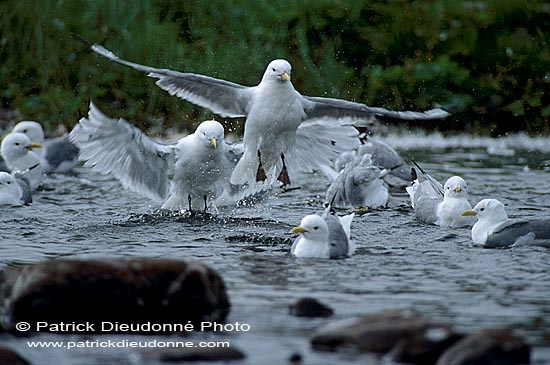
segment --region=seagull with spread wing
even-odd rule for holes
[[[236,185],[251,184],[261,181],[266,181],[271,184],[278,180],[285,185],[290,184],[290,176],[288,171],[287,156],[294,153],[297,128],[307,120],[329,118],[335,127],[349,123],[350,117],[354,120],[353,124],[365,126],[372,122],[377,115],[409,120],[424,120],[445,118],[450,114],[440,109],[435,109],[424,112],[400,112],[379,108],[369,107],[361,103],[329,98],[304,96],[295,90],[291,82],[291,65],[286,60],[278,59],[269,63],[260,82],[257,86],[248,87],[235,83],[202,75],[155,68],[123,60],[102,46],[92,44],[91,49],[98,54],[110,60],[147,73],[149,77],[158,78],[157,85],[170,93],[197,105],[210,109],[213,113],[226,117],[246,117],[244,132],[244,153],[231,175],[231,182]],[[320,159],[311,153],[309,164],[317,164]],[[311,169],[311,165],[302,168]]]
[[[242,153],[242,145],[230,145],[224,141],[224,130],[221,124],[213,120],[202,122],[193,133],[172,144],[164,144],[153,140],[123,119],[111,119],[105,115],[91,102],[88,118],[82,118],[71,132],[69,138],[80,150],[79,160],[86,161],[84,166],[89,166],[104,174],[112,174],[126,188],[163,204],[162,208],[172,210],[205,210],[216,211],[218,206],[234,203],[228,199],[231,188],[229,181],[230,174]]]

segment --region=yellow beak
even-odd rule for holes
[[[281,75],[281,79],[286,81],[290,81],[291,80],[291,76],[286,72],[285,72]]]
[[[475,216],[478,214],[475,211],[471,210],[466,210],[461,213],[461,216]]]
[[[454,190],[455,194],[456,193],[462,192],[460,191],[462,190],[460,186],[457,185]]]
[[[42,148],[42,145],[39,143],[33,143],[35,142],[31,143],[28,147],[28,149],[38,148]]]
[[[211,143],[214,147],[215,148],[217,148],[217,142],[216,138],[212,138]]]
[[[290,232],[291,233],[298,233],[302,234],[308,232],[308,231],[299,226],[292,228]]]

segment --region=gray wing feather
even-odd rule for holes
[[[33,200],[32,199],[32,190],[30,186],[29,182],[27,178],[23,176],[23,174],[19,172],[15,172],[13,175],[15,179],[21,190],[22,195],[21,196],[21,202],[24,204],[31,204]]]
[[[61,163],[66,162],[76,162],[78,157],[79,152],[78,148],[71,142],[69,140],[67,135],[59,137],[47,141],[46,148],[46,153],[45,158],[51,168],[57,168]]]
[[[349,250],[349,244],[348,239],[344,230],[337,217],[330,213],[323,216],[328,226],[329,232],[329,257],[334,258],[347,257]]]
[[[86,161],[85,166],[90,166],[104,174],[110,173],[116,177],[124,187],[128,189],[153,199],[159,202],[163,202],[167,195],[175,161],[174,154],[174,145],[165,145],[154,141],[145,135],[137,128],[122,119],[115,120],[107,117],[91,102],[88,119],[82,118],[79,123],[70,133],[70,140],[80,148],[80,160]]]
[[[382,108],[374,107],[370,107],[364,104],[332,98],[315,97],[303,96],[304,109],[308,118],[313,118],[330,117],[337,118],[346,117],[362,119],[372,122],[376,115],[389,117],[406,120],[423,120],[440,119],[448,117],[451,114],[441,109],[434,109],[424,112],[402,111],[392,111]]]
[[[489,235],[485,244],[485,247],[494,248],[502,248],[511,246],[515,244],[517,240],[528,235],[532,235],[533,239],[532,244],[539,245],[550,246],[550,220],[543,220],[539,221],[518,221],[505,226]]]
[[[224,117],[244,117],[248,112],[248,106],[251,96],[253,88],[219,79],[201,75],[189,73],[183,73],[166,69],[160,69],[146,66],[124,60],[120,58],[113,53],[101,46],[94,45],[90,48],[96,53],[111,61],[128,66],[137,70],[148,73],[148,76],[159,79],[156,83],[159,87],[167,91],[172,95],[175,95],[194,104],[210,109],[213,112]]]
[[[391,147],[385,143],[380,141],[371,139],[369,138],[367,142],[358,149],[358,155],[371,154],[372,158],[374,164],[382,168],[390,170],[389,173],[402,179],[407,181],[411,181],[410,168],[399,154]]]

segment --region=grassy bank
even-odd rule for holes
[[[422,110],[438,105],[453,107],[457,114],[443,123],[422,123],[423,128],[462,130],[495,135],[508,131],[525,130],[533,134],[550,133],[550,50],[550,6],[544,1],[498,0],[458,2],[453,0],[405,2],[315,1],[291,2],[279,0],[269,2],[247,1],[232,4],[225,1],[21,1],[0,2],[0,98],[3,108],[18,110],[24,118],[39,120],[52,126],[62,123],[70,128],[76,123],[78,109],[86,110],[90,97],[112,116],[124,116],[142,127],[190,127],[211,114],[156,88],[153,80],[138,72],[109,62],[89,52],[84,45],[70,36],[73,32],[93,42],[102,44],[122,57],[145,64],[214,76],[247,85],[257,84],[268,62],[275,58],[286,58],[293,64],[293,84],[302,94],[337,97],[398,110]]]

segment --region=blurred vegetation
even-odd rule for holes
[[[287,58],[293,66],[293,83],[300,92],[307,95],[338,97],[396,110],[425,110],[439,105],[453,108],[455,114],[446,121],[415,123],[424,127],[442,130],[459,130],[496,135],[510,131],[524,130],[533,134],[550,133],[550,50],[550,6],[547,1],[517,0],[455,1],[330,1],[326,0],[289,2],[285,0],[232,2],[217,0],[121,0],[117,1],[5,0],[0,3],[0,97],[2,108],[18,110],[22,118],[39,120],[53,128],[60,122],[70,128],[76,123],[78,108],[85,112],[90,98],[111,115],[132,120],[142,128],[191,128],[199,121],[212,115],[207,111],[170,95],[154,86],[154,80],[139,72],[110,62],[90,52],[84,44],[71,37],[72,32],[104,46],[123,58],[151,66],[204,74],[247,85],[258,84],[268,61],[277,58]]]

